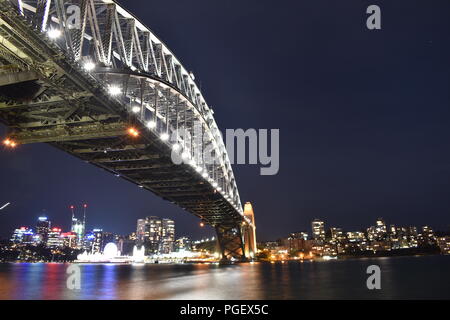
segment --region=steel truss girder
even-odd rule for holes
[[[54,0],[49,14],[48,25],[55,27],[57,22],[63,28],[65,41],[69,44],[66,48],[60,48],[41,33],[31,30],[24,18],[33,18],[35,13],[29,9],[35,1],[28,0],[23,12],[13,12],[8,0],[0,0],[0,17],[9,31],[8,38],[16,40],[18,50],[29,50],[28,59],[0,51],[0,55],[20,62],[20,67],[35,70],[44,85],[42,90],[29,106],[8,103],[0,106],[0,118],[7,119],[10,127],[15,129],[10,135],[21,143],[47,142],[113,173],[118,166],[135,168],[133,162],[157,160],[156,165],[161,168],[148,168],[152,163],[121,175],[126,179],[135,183],[150,181],[141,185],[157,194],[186,208],[194,214],[204,217],[206,222],[215,225],[237,223],[244,219],[232,205],[219,194],[202,192],[196,184],[200,179],[193,179],[193,192],[183,192],[183,186],[163,185],[158,189],[158,183],[170,183],[170,179],[197,177],[196,171],[185,164],[172,170],[170,164],[169,150],[158,140],[158,136],[152,133],[142,134],[141,144],[155,143],[155,150],[139,149],[100,152],[74,153],[74,146],[85,146],[89,149],[100,140],[116,139],[118,144],[125,139],[127,125],[131,123],[144,133],[142,119],[132,114],[129,109],[132,103],[141,105],[141,116],[144,105],[147,111],[153,112],[163,125],[183,123],[188,124],[197,119],[202,120],[204,134],[209,137],[209,143],[215,143],[219,154],[225,151],[220,133],[210,110],[190,75],[171,52],[155,35],[121,7],[115,4],[105,5],[102,1],[76,0],[87,6],[82,9],[83,25],[80,38],[67,30],[61,4],[75,3],[70,0]],[[82,60],[88,56],[84,50],[94,45],[95,49],[88,54],[99,65],[136,70],[142,76],[88,73],[82,69]],[[212,172],[224,182],[224,191],[231,194],[233,199],[240,204],[239,195],[229,160],[224,152],[224,163],[217,168],[221,173]],[[36,121],[17,122],[22,110],[41,110],[39,104],[54,108],[55,119],[39,119],[41,125]],[[112,98],[108,93],[108,84],[119,78],[123,79],[123,96]],[[56,109],[71,103],[81,104],[68,109]],[[39,112],[32,111],[27,116],[39,117]],[[101,118],[108,114],[119,118]],[[87,96],[76,100],[76,94]],[[53,4],[58,4],[60,9],[54,10]],[[87,45],[78,45],[78,39]],[[96,17],[104,13],[106,18]],[[81,49],[79,54],[74,45]],[[174,189],[179,189],[174,193],[170,193]]]
[[[227,260],[235,259],[238,260],[246,260],[245,251],[243,239],[240,225],[228,225],[224,224],[216,227],[217,238],[222,257],[222,259]]]

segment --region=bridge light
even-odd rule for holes
[[[163,141],[168,141],[169,139],[169,134],[165,133],[163,133],[160,135],[160,139]]]
[[[208,177],[208,173],[205,171],[202,175],[203,178],[207,178]]]
[[[177,143],[172,146],[173,151],[178,151],[180,149],[180,145]]]
[[[185,151],[182,153],[182,158],[184,159],[188,159],[190,156],[189,152]]]
[[[60,30],[58,29],[51,28],[53,29],[49,29],[47,33],[49,38],[51,39],[55,39],[59,38],[62,34]]]
[[[84,64],[83,66],[86,71],[90,71],[94,70],[96,66],[93,62],[89,61],[85,63]]]
[[[218,185],[217,182],[213,182],[212,186],[215,188],[217,188]]]
[[[200,222],[200,227],[204,228],[203,227],[205,226],[204,222]]]
[[[121,88],[119,86],[111,85],[108,90],[110,95],[115,96],[120,95],[122,92]]]
[[[154,129],[156,126],[156,122],[154,121],[150,121],[147,123],[147,127],[151,129]]]
[[[132,106],[132,112],[135,113],[139,113],[141,110],[142,109],[138,106],[134,106],[133,108]]]
[[[134,137],[138,137],[139,136],[139,132],[134,128],[129,128],[128,131],[128,133]]]
[[[6,147],[14,148],[18,145],[17,144],[16,142],[12,140],[7,138],[7,139],[4,140],[3,143]]]
[[[222,188],[220,186],[216,189],[220,192],[222,191]]]
[[[203,168],[199,166],[199,168],[198,166],[196,170],[199,174],[200,173],[203,171]]]

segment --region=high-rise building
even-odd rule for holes
[[[27,227],[20,227],[22,228],[15,229],[12,236],[10,241],[14,243],[15,244],[33,244],[34,242],[33,236],[34,236],[33,230]]]
[[[103,253],[103,251],[105,247],[108,243],[114,242],[114,234],[113,234],[109,232],[105,232],[101,229],[94,229],[92,232],[93,236],[92,245],[92,253]]]
[[[73,218],[72,221],[71,232],[75,234],[76,234],[77,240],[77,245],[82,245],[83,240],[85,233],[85,229],[84,222],[76,218]]]
[[[383,218],[378,218],[376,222],[375,230],[376,232],[376,236],[377,240],[384,240],[387,236],[387,226]]]
[[[330,228],[331,236],[332,240],[337,241],[343,240],[345,237],[342,228],[338,228],[334,227],[332,228]]]
[[[36,227],[36,235],[39,236],[39,242],[44,245],[47,245],[48,238],[48,234],[50,230],[51,226],[51,222],[49,221],[47,217],[43,216],[44,217],[39,217],[38,220]]]
[[[162,219],[161,237],[159,249],[159,253],[163,253],[166,254],[170,253],[174,251],[175,233],[175,224],[173,220],[169,219]]]
[[[72,218],[71,231],[77,235],[77,247],[82,248],[84,244],[84,240],[86,233],[86,216],[87,204],[83,204],[83,219],[79,219],[75,217],[75,207],[72,205],[70,208],[72,214]]]
[[[140,219],[137,221],[136,242],[138,246],[145,246],[145,255],[160,253],[169,253],[173,251],[175,238],[175,225],[173,220],[167,219],[163,219],[153,216],[149,216],[144,219]]]
[[[312,233],[314,240],[318,240],[322,241],[325,240],[325,226],[323,221],[318,219],[316,219],[312,221]]]
[[[78,237],[76,233],[72,232],[68,232],[66,233],[61,233],[61,240],[63,244],[64,247],[75,248],[79,247],[78,246]]]
[[[420,246],[429,246],[436,245],[436,238],[433,231],[431,227],[427,226],[424,226],[423,225],[421,234],[418,235],[418,241]]]
[[[83,237],[83,242],[82,249],[88,252],[92,252],[94,243],[95,241],[95,235],[93,231],[88,231],[90,232],[86,232],[84,239]]]
[[[64,241],[62,237],[61,236],[61,229],[59,228],[53,228],[49,230],[48,236],[47,247],[52,248],[56,248],[63,247],[64,245]]]

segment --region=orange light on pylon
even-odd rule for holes
[[[138,131],[134,128],[129,128],[128,131],[129,134],[135,137],[138,137],[139,135],[139,131]]]
[[[86,208],[87,208],[87,204],[84,204],[83,207]]]
[[[203,228],[205,225],[202,221],[200,224],[200,228],[201,226]]]

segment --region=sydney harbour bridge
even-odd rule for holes
[[[131,182],[175,204],[200,218],[203,222],[215,228],[223,259],[244,260],[253,257],[256,251],[255,226],[252,210],[243,210],[236,182],[223,140],[211,110],[194,81],[194,75],[186,70],[174,54],[157,36],[131,13],[112,0],[0,0],[0,119],[9,129],[3,141],[4,148],[16,148],[23,144],[46,143]],[[194,150],[211,150],[217,160],[210,164],[197,156]],[[171,158],[172,150],[179,150],[186,161],[176,165]],[[190,133],[189,138],[176,134],[176,140],[171,139],[181,126]],[[201,129],[194,130],[194,126],[199,124]]]

